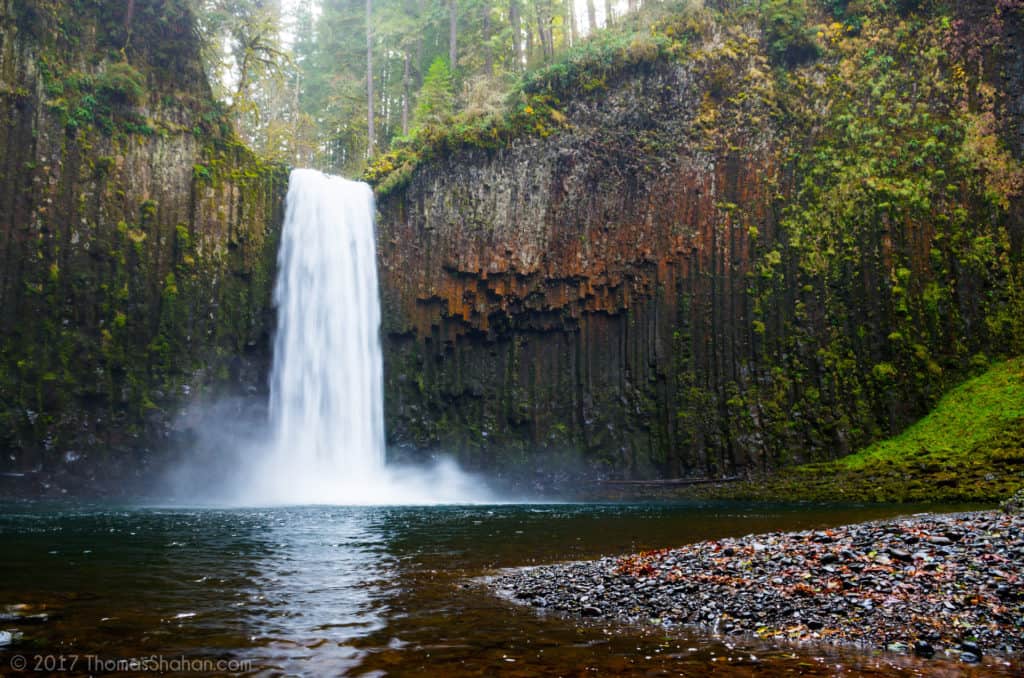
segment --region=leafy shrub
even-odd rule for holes
[[[766,5],[763,20],[769,55],[776,64],[793,67],[815,60],[819,55],[819,48],[814,39],[814,30],[810,23],[806,0],[770,0]]]
[[[140,104],[146,93],[144,76],[136,68],[125,62],[110,64],[99,79],[98,86],[100,91],[112,102],[133,105]]]

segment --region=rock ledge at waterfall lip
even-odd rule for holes
[[[489,580],[490,587],[518,602],[572,616],[652,624],[668,628],[691,624],[725,636],[756,636],[766,640],[830,642],[928,657],[943,656],[975,663],[986,655],[1011,657],[1016,663],[1024,652],[1024,516],[988,511],[945,515],[921,515],[820,530],[752,535],[598,560],[507,570]]]

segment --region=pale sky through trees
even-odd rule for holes
[[[290,46],[294,41],[294,27],[290,19],[304,0],[281,0],[282,12],[285,20],[282,26],[281,38],[283,43]],[[581,37],[587,35],[590,29],[588,22],[588,13],[586,0],[573,0],[573,8]],[[605,4],[598,1],[595,5],[596,18],[600,27],[606,24]],[[622,0],[613,5],[613,11],[621,15],[626,11],[627,3]],[[311,5],[315,17],[319,15],[321,7],[321,0],[314,0]]]

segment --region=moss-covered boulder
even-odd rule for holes
[[[1002,502],[1001,505],[1002,510],[1007,513],[1017,514],[1024,513],[1024,489],[1017,492],[1011,497]]]

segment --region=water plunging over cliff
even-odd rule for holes
[[[372,191],[366,184],[326,175],[314,170],[300,169],[291,171],[274,298],[278,316],[270,390],[271,440],[245,492],[249,501],[277,503],[333,503],[337,504],[453,502],[482,498],[487,492],[449,463],[425,470],[396,469],[385,466],[380,298],[378,288]]]
[[[278,449],[287,450],[291,463],[331,477],[344,476],[348,481],[364,483],[379,474],[384,462],[384,437],[379,295],[375,254],[373,194],[366,184],[329,176],[313,170],[294,170],[291,175],[279,258],[279,275],[274,294],[278,317],[271,382],[270,411]]]

